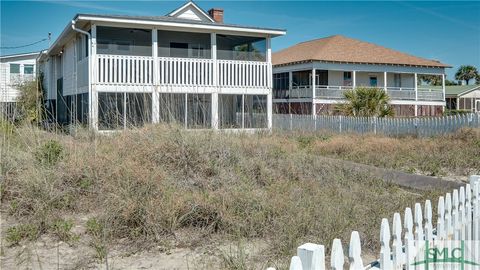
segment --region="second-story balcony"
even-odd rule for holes
[[[149,56],[104,55],[97,56],[97,84],[147,85],[153,85],[155,82],[154,77],[158,76],[158,85],[199,86],[251,87],[268,87],[269,64],[265,62],[251,61],[223,60],[201,59],[184,58],[162,57],[157,58],[158,64],[154,65],[154,58]],[[214,77],[214,69],[218,75],[217,81]]]
[[[392,101],[427,101],[440,102],[444,101],[444,95],[442,86],[415,85],[417,81],[416,74],[389,74],[382,72],[358,72],[354,75],[348,71],[316,70],[315,81],[316,81],[315,88],[312,87],[312,72],[308,70],[289,72],[274,74],[273,99],[295,100],[300,103],[300,99],[312,99],[312,97],[318,100],[341,100],[345,98],[345,92],[360,87],[370,87],[384,90],[389,96]],[[389,86],[398,84],[407,85],[407,87]]]
[[[156,34],[152,30],[142,29],[129,29],[106,27],[98,27],[98,44],[93,67],[95,76],[93,83],[98,85],[173,86],[225,87],[232,88],[240,87],[257,88],[264,88],[269,87],[271,72],[271,65],[266,58],[266,49],[265,38],[221,35],[213,35],[209,33],[193,33],[158,30],[158,41],[154,42]]]

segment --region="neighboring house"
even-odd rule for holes
[[[338,35],[300,43],[273,54],[273,100],[274,112],[279,113],[314,114],[333,114],[335,105],[344,102],[344,92],[355,87],[377,87],[385,90],[389,95],[397,116],[428,116],[442,114],[445,105],[444,90],[420,85],[420,75],[433,75],[441,77],[444,85],[445,77],[445,70],[448,66],[437,61],[420,58],[403,53],[370,43],[342,36]]]
[[[0,114],[10,119],[13,117],[16,111],[16,101],[20,94],[18,88],[18,86],[26,81],[35,79],[36,70],[36,58],[39,54],[39,52],[34,52],[28,53],[10,55],[0,56]]]
[[[96,130],[109,130],[142,125],[146,123],[175,122],[190,128],[243,129],[270,128],[272,123],[271,38],[286,34],[284,30],[224,24],[222,9],[211,9],[207,13],[191,1],[165,16],[125,16],[77,14],[46,53],[39,58],[44,75],[44,84],[47,89],[47,108],[61,124],[81,123],[88,124]]]
[[[480,113],[480,85],[456,85],[454,86],[446,86],[446,105],[447,109],[454,110],[465,110],[473,112]]]

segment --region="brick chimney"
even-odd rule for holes
[[[219,23],[223,23],[223,16],[224,12],[223,9],[217,8],[213,8],[208,11],[209,15],[215,22]]]

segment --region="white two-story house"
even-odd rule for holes
[[[44,75],[44,85],[46,89],[47,109],[60,124],[83,123],[96,130],[110,130],[142,125],[146,123],[174,122],[187,128],[242,129],[269,129],[272,123],[272,87],[271,38],[287,34],[284,30],[226,24],[223,20],[223,9],[211,9],[207,13],[191,1],[165,16],[126,16],[79,14],[74,17],[48,51],[39,58],[41,71]]]
[[[442,114],[445,106],[445,69],[449,66],[434,60],[425,59],[366,42],[342,36],[338,35],[300,43],[273,54],[273,100],[274,112],[279,113],[308,114],[335,114],[335,105],[344,102],[344,92],[357,87],[373,87],[382,89],[388,93],[396,116],[432,116]],[[425,84],[422,79],[426,76],[433,77],[444,83],[442,87],[431,87]]]
[[[0,115],[9,119],[15,118],[16,110],[16,103],[20,93],[19,86],[27,81],[35,80],[36,68],[36,59],[40,52],[33,52],[29,53],[16,54],[0,56]]]

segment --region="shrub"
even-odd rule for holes
[[[22,239],[35,240],[38,236],[39,232],[36,226],[31,224],[22,224],[17,226],[9,227],[6,232],[6,241],[11,245],[15,245],[19,243]]]
[[[70,243],[75,241],[78,240],[78,236],[72,232],[71,231],[74,225],[73,221],[71,220],[58,219],[53,223],[52,228],[52,229],[55,234],[61,241],[68,242]]]
[[[49,165],[49,166],[54,165],[61,159],[63,154],[64,150],[63,146],[57,141],[53,140],[50,140],[45,143],[36,151],[35,156],[38,162],[42,164]]]

